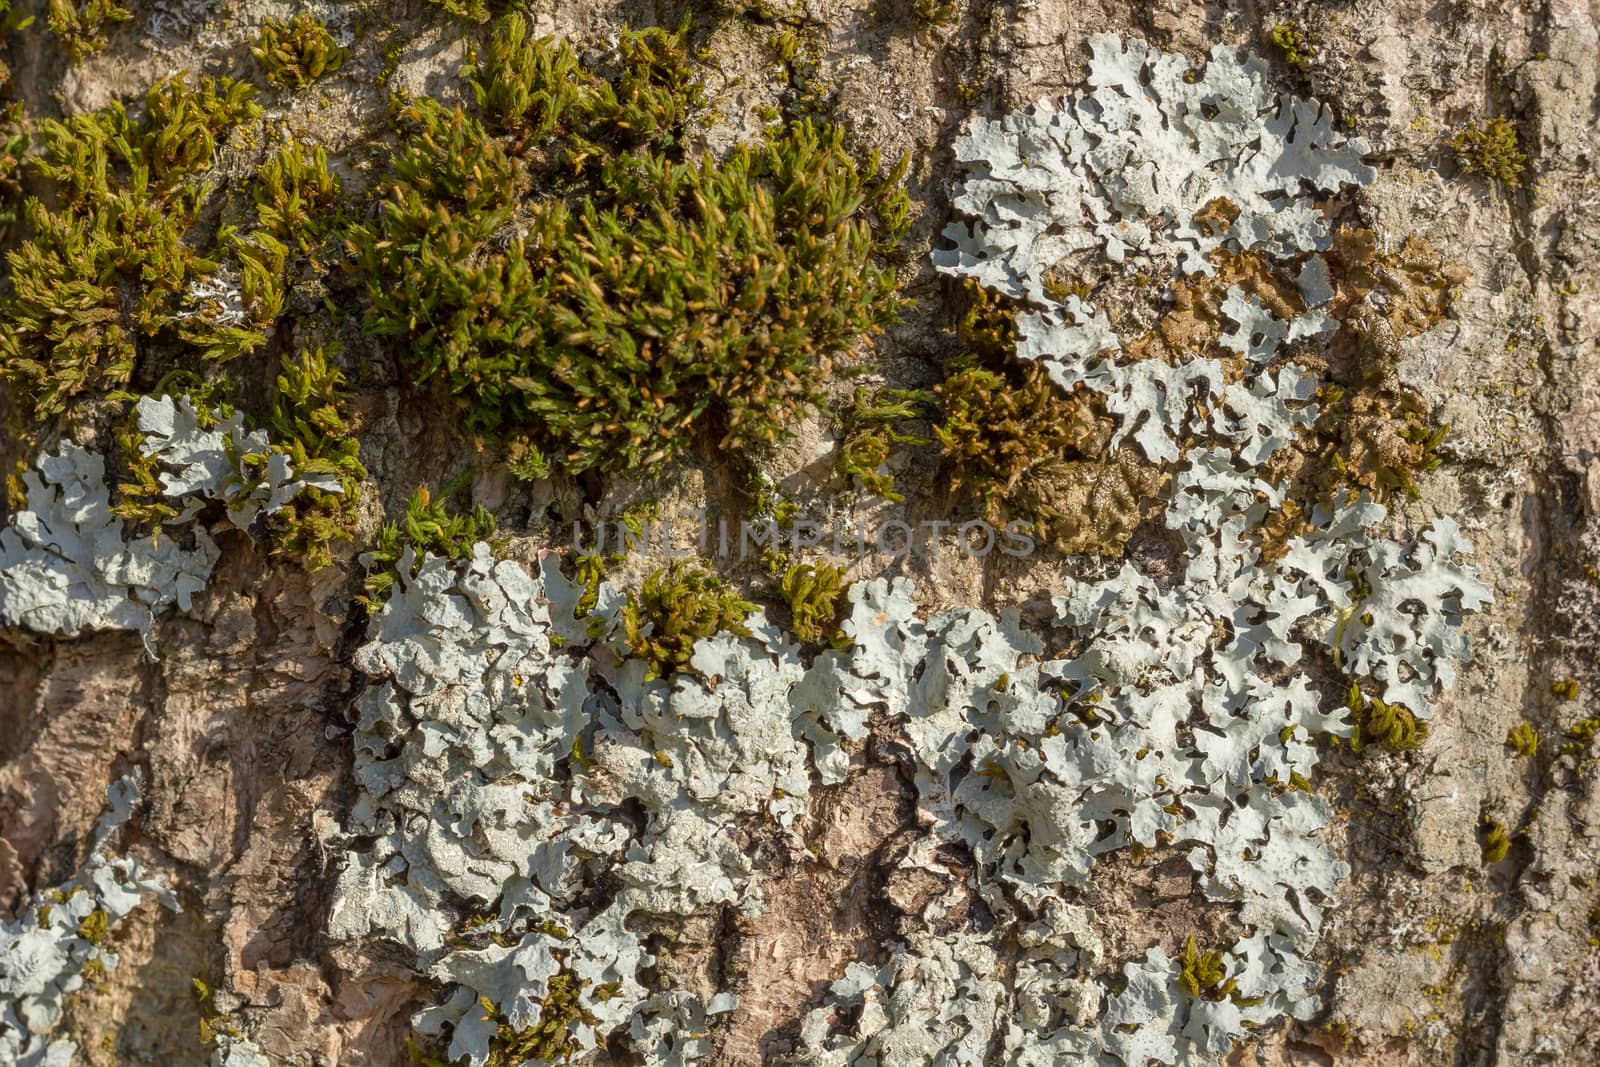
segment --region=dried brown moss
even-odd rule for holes
[[[1168,474],[1130,448],[1109,448],[1113,425],[1097,395],[1082,388],[1063,393],[1039,364],[1020,364],[1004,357],[1015,345],[1015,307],[1002,298],[969,287],[968,303],[957,330],[973,352],[952,364],[944,382],[934,390],[941,418],[934,429],[952,488],[975,499],[989,523],[1021,521],[1042,541],[1067,553],[1118,554],[1166,484]]]

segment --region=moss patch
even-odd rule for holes
[[[43,120],[36,130],[42,152],[33,162],[38,175],[53,185],[57,208],[31,197],[23,207],[25,238],[8,256],[12,288],[0,305],[0,375],[29,389],[39,412],[49,416],[81,393],[126,385],[133,371],[137,339],[158,337],[195,346],[211,358],[224,359],[250,349],[264,339],[212,305],[182,300],[192,279],[214,273],[219,265],[199,256],[185,238],[198,216],[201,192],[195,181],[211,165],[220,133],[260,114],[251,86],[226,78],[189,80],[179,76],[160,81],[145,95],[145,116],[136,122],[120,103],[63,121]]]
[[[799,563],[790,568],[781,578],[780,591],[792,614],[791,632],[801,641],[816,644],[828,643],[840,645],[849,643],[839,626],[840,603],[845,587],[846,568],[826,563]]]
[[[347,50],[339,46],[323,22],[310,12],[302,12],[287,20],[270,18],[264,21],[256,41],[251,47],[251,52],[261,64],[270,83],[275,86],[302,90],[324,75],[338,69],[348,56]]]
[[[49,0],[47,8],[47,23],[72,62],[77,63],[105,49],[107,42],[103,33],[108,24],[132,19],[132,11],[111,0],[85,0],[81,3],[75,3],[71,0]]]
[[[1316,57],[1316,51],[1302,25],[1295,19],[1274,24],[1267,33],[1269,42],[1280,50],[1288,66],[1299,68],[1307,66]]]
[[[638,594],[629,592],[621,615],[629,648],[648,662],[647,678],[664,677],[690,669],[695,642],[724,631],[747,637],[749,632],[742,621],[756,606],[744,600],[715,576],[692,565],[677,561],[647,577]]]
[[[1471,121],[1450,139],[1449,144],[1463,170],[1513,189],[1520,188],[1528,160],[1520,145],[1515,123],[1503,116],[1480,121]]]
[[[271,518],[278,552],[303,557],[312,570],[332,564],[331,546],[337,542],[350,540],[357,519],[361,484],[368,474],[359,459],[360,447],[349,412],[350,404],[345,378],[324,349],[317,347],[284,357],[275,385],[270,424],[276,448],[287,456],[297,476],[330,475],[339,480],[339,494],[307,486]]]
[[[462,404],[469,427],[496,438],[523,437],[555,470],[646,469],[683,454],[697,435],[723,450],[747,450],[776,442],[820,397],[838,359],[897,313],[893,278],[878,256],[903,230],[907,204],[872,159],[858,166],[838,130],[801,121],[717,160],[695,156],[685,147],[702,111],[701,73],[680,32],[625,31],[607,64],[585,68],[564,43],[528,39],[525,21],[513,14],[499,23],[473,80],[483,117],[419,100],[398,108],[402,145],[383,188],[384,218],[352,230],[350,241],[372,303],[366,325],[377,335],[401,338],[418,381],[443,381]]]
[[[934,429],[952,488],[977,500],[985,519],[992,523],[1023,521],[1034,536],[1066,553],[1118,554],[1166,483],[1168,475],[1129,448],[1109,448],[1112,426],[1097,395],[1083,389],[1063,393],[1041,366],[1004,358],[1015,342],[1014,310],[1002,300],[970,286],[959,332],[970,354],[949,364],[944,382],[935,389],[938,421]]]
[[[407,548],[413,550],[419,559],[426,552],[458,560],[470,559],[475,543],[491,538],[497,526],[494,517],[480,506],[465,514],[452,513],[443,499],[435,500],[426,486],[420,486],[409,499],[402,520],[385,524],[372,551],[362,558],[368,567],[366,602],[371,605],[385,597],[401,576],[401,560]]]

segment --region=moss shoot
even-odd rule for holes
[[[324,75],[338,69],[347,57],[347,50],[339,46],[323,22],[310,12],[302,12],[289,19],[267,19],[263,23],[256,42],[251,47],[252,53],[261,64],[269,82],[276,87],[303,89]]]
[[[1513,189],[1520,188],[1528,157],[1521,149],[1515,123],[1505,117],[1494,117],[1481,122],[1471,121],[1451,138],[1449,145],[1465,171]]]
[[[363,558],[367,565],[366,600],[370,605],[386,597],[401,576],[401,560],[408,547],[416,553],[418,564],[425,553],[461,560],[470,558],[475,544],[490,538],[496,527],[494,516],[479,506],[464,514],[452,513],[443,499],[435,500],[426,486],[419,486],[409,500],[401,521],[385,523],[372,551]]]

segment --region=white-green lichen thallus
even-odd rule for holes
[[[176,899],[159,877],[151,876],[136,859],[114,855],[110,844],[130,817],[139,795],[134,779],[126,778],[114,782],[108,791],[108,809],[95,824],[89,858],[71,879],[40,894],[12,921],[0,921],[0,1064],[45,1067],[67,1067],[79,1061],[76,1042],[51,1036],[62,1019],[66,998],[118,965],[118,956],[107,947],[110,933],[149,893],[171,910],[180,910]]]
[[[172,531],[156,530],[130,537],[112,505],[103,457],[67,442],[53,455],[41,455],[35,473],[26,474],[27,504],[0,533],[0,622],[42,633],[75,636],[86,631],[133,630],[142,633],[153,652],[150,631],[159,612],[174,604],[188,612],[192,597],[203,589],[221,553],[204,527],[192,525],[194,547],[186,549]],[[204,427],[191,398],[143,397],[138,405],[139,456],[151,465],[160,496],[175,504],[165,522],[174,528],[190,526],[208,501],[221,501],[233,526],[248,531],[259,516],[276,514],[307,487],[337,494],[343,491],[339,478],[318,473],[297,477],[288,457],[272,449],[265,431],[245,431],[239,414]]]

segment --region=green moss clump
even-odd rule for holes
[[[158,82],[146,94],[147,113],[143,126],[143,159],[163,185],[178,182],[211,167],[219,134],[235,126],[262,116],[254,87],[238,79],[201,77],[191,84],[185,75],[177,75]]]
[[[1419,747],[1427,737],[1427,725],[1402,704],[1386,702],[1377,697],[1364,694],[1356,682],[1351,682],[1346,703],[1357,725],[1349,743],[1352,751],[1359,752],[1368,744],[1378,744],[1392,752],[1410,751]]]
[[[1271,27],[1268,33],[1269,42],[1281,50],[1285,61],[1290,67],[1301,68],[1309,65],[1316,55],[1316,49],[1311,43],[1305,31],[1297,21],[1291,20],[1278,23]]]
[[[692,565],[677,561],[647,577],[638,596],[629,591],[622,615],[624,630],[630,649],[647,662],[646,678],[666,677],[689,670],[695,642],[724,631],[741,636],[750,635],[743,619],[755,608],[714,575]]]
[[[338,69],[348,57],[348,51],[337,43],[323,21],[309,12],[301,12],[289,20],[270,18],[263,21],[257,41],[251,47],[251,52],[264,68],[268,81],[274,86],[303,90],[319,78]]]
[[[1537,753],[1539,737],[1532,723],[1523,722],[1509,729],[1504,743],[1506,747],[1525,757],[1532,757]]]
[[[1118,554],[1143,515],[1148,502],[1164,482],[1162,471],[1126,450],[1108,450],[1108,427],[1084,392],[1063,393],[1037,364],[994,370],[973,361],[958,362],[936,391],[942,416],[934,429],[953,487],[976,498],[987,521],[1021,520],[1035,535],[1064,552]]]
[[[25,29],[35,21],[34,16],[15,9],[11,0],[0,0],[0,48],[4,47],[6,37],[19,30]],[[13,86],[12,74],[5,62],[0,62],[0,94],[9,94]]]
[[[168,334],[225,357],[250,346],[229,335],[229,326],[207,313],[185,313],[180,297],[191,278],[216,271],[218,265],[200,258],[184,239],[198,216],[201,194],[189,181],[211,166],[219,133],[260,113],[249,85],[228,79],[202,78],[192,84],[182,75],[160,81],[146,94],[144,120],[135,122],[120,103],[62,121],[44,120],[36,127],[41,152],[32,162],[39,176],[53,184],[57,208],[31,197],[23,207],[24,239],[8,256],[11,290],[0,303],[0,377],[28,386],[40,413],[48,416],[85,391],[124,385],[132,372],[136,338]]]
[[[1091,404],[1077,394],[1063,393],[1037,363],[1007,374],[971,362],[957,363],[936,391],[941,419],[933,430],[944,456],[952,464],[954,488],[972,490],[991,516],[998,515],[1019,484],[1040,467],[1057,461],[1064,455],[1091,455],[1097,453],[1103,436]]]
[[[53,33],[57,36],[72,62],[77,63],[104,50],[108,44],[102,32],[107,23],[125,21],[132,18],[132,12],[111,0],[85,0],[81,3],[75,3],[71,0],[49,0],[47,11],[47,22]]]
[[[924,21],[935,26],[944,26],[955,22],[958,16],[958,4],[953,0],[912,0],[912,11]]]
[[[469,514],[452,514],[442,499],[435,502],[426,486],[419,486],[408,502],[402,523],[389,522],[381,529],[375,547],[362,558],[368,569],[364,602],[373,607],[387,596],[400,576],[400,562],[406,548],[412,549],[418,557],[408,578],[413,577],[425,552],[461,561],[471,558],[474,545],[491,537],[497,527],[493,515],[479,505]]]
[[[837,565],[801,563],[790,568],[780,581],[780,590],[792,613],[791,631],[800,641],[816,644],[826,643],[842,645],[848,642],[838,625],[839,602],[844,589],[846,569]]]
[[[550,478],[553,473],[552,467],[540,449],[525,436],[519,436],[506,441],[506,464],[510,473],[519,480],[529,482],[538,481]]]
[[[858,167],[836,129],[799,122],[762,144],[734,147],[723,160],[691,157],[685,145],[701,105],[698,70],[679,32],[633,30],[621,34],[610,79],[579,68],[565,45],[528,38],[520,16],[500,21],[475,81],[487,122],[422,100],[399,111],[404,139],[384,188],[384,219],[353,229],[349,244],[369,287],[371,333],[403,339],[419,381],[442,381],[463,404],[469,428],[497,439],[522,438],[550,467],[568,472],[650,468],[684,453],[695,436],[728,451],[764,446],[780,438],[821,395],[837,357],[897,314],[893,277],[877,255],[903,231],[908,202],[879,176],[876,159]]]
[[[930,440],[898,429],[897,423],[918,418],[922,415],[920,408],[933,399],[931,394],[918,390],[856,387],[850,402],[839,412],[840,442],[834,464],[837,473],[849,479],[866,491],[896,502],[905,499],[895,490],[893,476],[881,470],[895,445],[920,446],[929,444]]]
[[[1483,859],[1488,864],[1498,863],[1506,858],[1511,844],[1511,836],[1502,822],[1484,817],[1484,834],[1481,843]]]
[[[79,922],[77,936],[97,947],[106,944],[110,931],[110,916],[103,908],[96,908]]]
[[[600,589],[605,577],[605,568],[609,558],[601,553],[583,553],[574,555],[573,560],[576,579],[585,588],[575,604],[575,615],[580,618],[588,616],[597,606]],[[608,557],[614,561],[622,557]]]
[[[976,501],[986,522],[1022,523],[1032,535],[1066,553],[1119,554],[1168,476],[1129,449],[1110,449],[1111,426],[1093,395],[1081,389],[1064,393],[1038,364],[1014,359],[1016,304],[968,283],[963,292],[965,305],[956,330],[968,352],[948,365],[944,381],[934,389],[937,420],[933,432],[941,450],[944,475],[953,488]]]
[[[1513,189],[1520,188],[1528,157],[1520,148],[1515,123],[1504,117],[1495,117],[1480,123],[1474,119],[1450,139],[1449,145],[1464,170]]]
[[[329,171],[325,151],[289,142],[268,158],[248,185],[258,221],[252,230],[224,225],[215,238],[216,252],[226,255],[227,265],[209,265],[237,289],[236,304],[222,322],[202,308],[200,315],[186,321],[180,334],[211,361],[226,361],[264,344],[272,326],[287,306],[291,279],[313,291],[319,286],[330,236],[339,229],[344,212],[339,181]]]
[[[306,251],[318,245],[336,229],[342,209],[341,183],[329,170],[325,150],[319,146],[310,149],[296,141],[283,146],[262,165],[250,187],[260,225],[280,243]]]
[[[1551,682],[1551,693],[1562,700],[1571,701],[1577,698],[1581,690],[1580,683],[1570,677]]]
[[[481,23],[488,21],[490,14],[487,0],[427,0],[433,5],[458,18],[472,22]]]
[[[491,128],[498,134],[517,132],[526,140],[541,141],[561,129],[564,117],[582,107],[592,95],[594,80],[584,69],[570,43],[529,38],[526,20],[515,12],[499,22],[480,65],[467,70],[477,105]]]
[[[1600,736],[1600,717],[1591,717],[1580,721],[1565,733],[1569,740],[1562,743],[1559,750],[1562,754],[1583,757],[1593,746],[1596,738]]]
[[[278,552],[303,556],[312,571],[332,564],[331,545],[351,539],[358,515],[361,483],[368,475],[359,458],[360,445],[349,415],[350,400],[343,373],[332,364],[321,346],[283,357],[281,371],[276,379],[271,420],[275,449],[286,455],[297,477],[328,474],[339,479],[340,493],[305,487],[271,518]]]
[[[22,184],[23,162],[31,140],[23,108],[19,101],[0,104],[0,245],[8,244],[19,220],[24,197]],[[4,66],[0,63],[0,75],[5,75]]]
[[[1222,951],[1203,952],[1198,949],[1194,933],[1189,933],[1180,961],[1179,986],[1195,999],[1219,1000],[1234,992],[1237,986],[1236,980],[1228,979]]]

